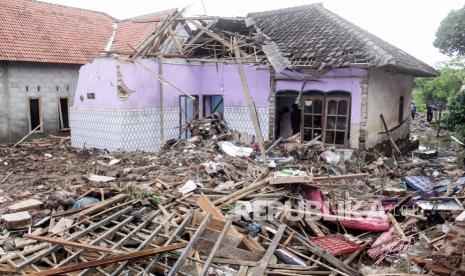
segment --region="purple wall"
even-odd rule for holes
[[[138,65],[130,62],[121,62],[111,58],[99,58],[93,62],[81,67],[74,103],[74,108],[105,109],[146,109],[159,107],[159,81]],[[230,64],[165,64],[163,66],[163,77],[172,82],[178,87],[193,95],[223,95],[225,107],[246,106],[240,79],[236,65]],[[352,96],[351,123],[359,123],[361,115],[361,91],[360,80],[367,75],[367,71],[363,69],[348,69],[334,69],[323,76],[314,81],[308,81],[304,90],[317,90],[327,92],[338,90],[350,92]],[[270,74],[268,68],[264,66],[244,66],[251,94],[257,107],[269,107],[268,100],[270,88]],[[288,71],[283,74],[276,74],[276,91],[285,90],[301,90],[302,81],[290,79],[291,77],[306,78],[313,78],[312,76]],[[124,82],[128,88],[134,91],[127,101],[119,101],[117,97],[117,67],[119,63]],[[164,83],[164,107],[169,108],[178,107],[179,91]],[[151,60],[143,60],[144,64],[158,73],[158,62]],[[95,100],[87,100],[87,93],[95,93]]]
[[[336,90],[350,92],[351,94],[351,123],[360,123],[361,113],[361,91],[360,80],[367,75],[367,71],[363,69],[349,68],[343,68],[339,69],[334,69],[316,80],[312,81],[307,81],[304,91],[313,90],[318,90],[324,92],[328,92]],[[302,86],[302,81],[298,81],[290,79],[288,80],[282,80],[290,77],[315,78],[309,75],[298,74],[291,72],[285,72],[285,74],[276,74],[276,78],[280,78],[276,82],[276,91],[285,90],[291,90],[300,91]]]
[[[118,101],[117,96],[117,61],[109,58],[101,58],[81,67],[74,103],[74,108],[105,109],[143,109],[159,107],[159,84],[157,80],[140,66],[129,62],[119,63],[124,82],[128,88],[134,91],[126,102]],[[236,65],[228,64],[205,64],[201,65],[185,64],[163,64],[163,77],[192,95],[224,95],[224,105],[228,107],[239,106],[247,106],[242,91],[242,86]],[[251,94],[257,107],[268,107],[268,100],[270,88],[270,77],[268,67],[260,66],[244,66]],[[164,106],[168,108],[173,107],[178,107],[178,98],[181,93],[167,84],[163,85],[164,96]],[[158,62],[150,60],[143,60],[144,64],[158,73]],[[87,93],[95,93],[95,100],[87,100]]]

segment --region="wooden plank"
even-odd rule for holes
[[[402,240],[405,240],[406,238],[406,236],[404,232],[393,215],[392,214],[388,212],[387,215],[389,219],[400,236],[401,236]]]
[[[123,251],[115,250],[114,249],[101,247],[88,244],[75,242],[67,240],[62,238],[42,236],[38,236],[29,234],[25,234],[24,237],[26,238],[35,240],[49,243],[62,245],[64,246],[83,249],[96,252],[113,253],[111,254],[119,253],[123,253]]]
[[[216,242],[207,259],[201,270],[200,275],[200,276],[207,275],[208,271],[208,269],[213,260],[225,237],[232,223],[232,219],[228,219],[225,224],[219,236],[218,237]]]
[[[273,256],[277,247],[281,240],[286,229],[286,225],[285,224],[281,224],[278,229],[271,243],[267,249],[266,253],[260,261],[260,264],[255,271],[254,276],[260,276],[264,275],[272,256]]]
[[[264,146],[264,140],[263,135],[261,131],[259,122],[254,103],[250,94],[249,88],[246,76],[243,68],[243,64],[241,55],[241,51],[240,51],[236,40],[234,43],[234,51],[238,69],[243,89],[244,96],[246,100],[255,132],[258,141],[262,159],[265,166],[267,166],[267,161],[266,150]]]
[[[43,123],[41,122],[37,127],[32,130],[25,136],[19,141],[15,144],[14,143],[13,147],[17,147],[20,144],[36,131],[42,127]]]
[[[221,230],[226,222],[226,218],[225,217],[220,210],[216,208],[214,204],[204,195],[201,195],[197,200],[199,207],[205,212],[212,214],[213,218],[222,222],[222,227],[217,230]],[[254,241],[249,239],[245,239],[243,235],[233,226],[228,230],[228,234],[236,237],[241,238],[246,248],[254,252],[259,253],[263,252],[265,250],[258,243]]]
[[[238,260],[247,261],[257,261],[261,259],[263,255],[255,252],[231,246],[223,243],[223,244],[218,250],[216,254],[218,257]],[[195,248],[206,255],[210,253],[216,242],[208,239],[201,238]]]
[[[77,271],[89,268],[101,266],[111,264],[118,262],[140,258],[147,257],[155,254],[167,252],[183,248],[187,246],[187,243],[183,242],[181,243],[177,243],[162,247],[149,249],[137,252],[126,253],[115,256],[102,259],[79,263],[57,268],[47,270],[39,272],[33,273],[30,275],[36,276],[59,275],[66,273]]]

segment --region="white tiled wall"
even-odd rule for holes
[[[71,108],[70,121],[71,126],[72,146],[80,148],[100,148],[112,151],[120,149],[133,150],[154,151],[158,151],[163,143],[160,136],[160,111],[158,108],[152,109],[128,110],[109,110],[81,109]],[[248,109],[247,107],[225,107],[225,118],[230,128],[241,132],[245,132],[254,135],[255,133]],[[179,108],[164,108],[164,141],[177,138],[179,134]],[[269,108],[257,108],[260,123],[265,140],[268,140],[268,129],[269,125],[268,120],[269,113]]]

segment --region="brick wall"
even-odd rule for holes
[[[71,65],[36,63],[27,63],[20,62],[16,63],[4,63],[0,75],[3,75],[3,84],[0,88],[0,95],[4,95],[0,102],[5,106],[0,106],[3,112],[10,118],[9,123],[4,120],[0,120],[0,142],[13,142],[18,140],[29,132],[29,114],[28,105],[29,97],[38,97],[41,101],[41,111],[43,122],[43,133],[35,135],[59,134],[59,124],[58,101],[58,97],[69,97],[72,101],[72,96],[75,90],[79,73],[79,65]]]

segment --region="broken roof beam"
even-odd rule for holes
[[[133,59],[135,59],[143,55],[148,52],[150,48],[156,41],[158,39],[160,40],[163,35],[168,27],[170,27],[176,18],[178,18],[184,13],[185,9],[184,9],[179,12],[165,18],[162,25],[158,28],[142,42],[139,46],[140,50],[134,55]]]
[[[204,30],[200,30],[188,43],[183,46],[183,50],[190,50],[189,48],[193,46],[197,41],[205,32]],[[215,21],[208,22],[207,26],[203,27],[206,29],[210,29],[213,25],[217,23],[216,19]]]
[[[203,26],[197,22],[193,20],[187,20],[195,26],[209,36],[213,38],[222,44],[229,49],[232,54],[234,52],[234,48],[232,44],[228,42],[223,38],[219,35],[214,32]],[[239,50],[242,57],[243,56],[248,56],[248,53],[244,52],[243,50]]]

